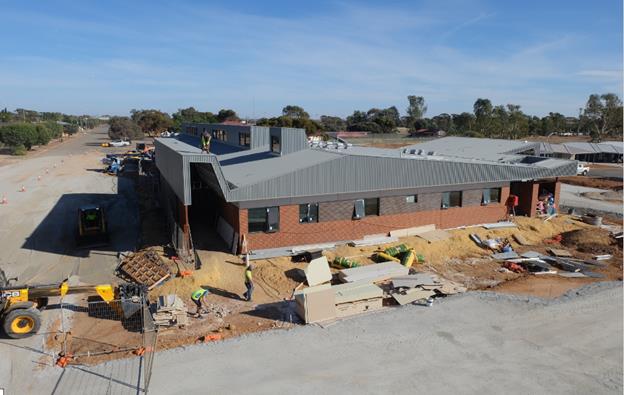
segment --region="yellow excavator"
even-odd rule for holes
[[[18,278],[7,278],[4,271],[0,269],[0,324],[7,336],[16,339],[28,337],[37,333],[41,325],[41,310],[47,306],[49,297],[61,297],[71,294],[89,294],[98,295],[108,303],[119,297],[119,288],[109,284],[70,286],[66,280],[59,284],[37,285],[26,285],[10,284]],[[122,296],[122,307],[125,312],[136,312],[136,308],[125,309]]]

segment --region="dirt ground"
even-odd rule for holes
[[[622,180],[616,180],[605,178],[600,178],[582,177],[576,176],[574,177],[562,177],[558,179],[563,183],[573,185],[596,188],[601,189],[605,189],[617,191],[621,191],[623,187],[623,183]]]
[[[461,283],[471,290],[491,290],[497,292],[553,298],[561,295],[570,289],[595,281],[622,280],[622,248],[611,241],[608,231],[590,226],[572,217],[563,215],[546,222],[541,219],[519,217],[514,220],[519,227],[490,230],[479,227],[450,230],[451,236],[448,240],[430,243],[418,237],[408,237],[400,240],[425,257],[425,263],[414,266],[415,271],[434,272],[447,279]],[[253,302],[245,302],[241,297],[245,289],[243,281],[243,264],[240,258],[224,252],[200,251],[203,269],[195,271],[191,277],[175,278],[153,290],[149,296],[153,299],[158,295],[175,293],[184,299],[191,313],[196,310],[190,299],[191,292],[201,286],[211,290],[208,300],[210,313],[200,319],[190,318],[190,325],[183,329],[172,328],[159,331],[159,349],[170,348],[197,342],[202,336],[213,335],[223,339],[257,331],[290,327],[301,323],[294,313],[292,302],[288,302],[295,288],[305,281],[303,270],[305,263],[295,263],[288,257],[282,257],[253,261],[255,289]],[[568,249],[576,258],[591,258],[593,254],[610,252],[614,255],[607,268],[595,270],[605,278],[566,278],[555,275],[543,275],[519,274],[501,271],[501,263],[488,257],[489,252],[478,246],[468,238],[470,233],[475,233],[482,238],[508,238],[516,252],[536,251],[547,255],[547,247]],[[374,263],[372,256],[379,249],[388,245],[357,248],[344,245],[324,252],[330,262],[337,256],[348,257],[365,265]],[[529,246],[519,246],[511,236],[517,232],[535,245]],[[552,245],[542,242],[559,234],[567,235],[561,242]]]

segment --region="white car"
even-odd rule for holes
[[[578,162],[577,167],[577,175],[581,175],[586,176],[588,173],[590,169],[585,163]]]
[[[130,146],[130,142],[125,140],[114,140],[109,143],[109,146],[113,147],[117,147]]]

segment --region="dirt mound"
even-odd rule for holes
[[[588,229],[580,229],[562,233],[563,239],[561,243],[566,246],[574,248],[581,252],[596,254],[613,254],[617,248],[616,244],[613,242],[609,232],[603,229],[595,228]]]

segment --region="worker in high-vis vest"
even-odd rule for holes
[[[200,147],[203,153],[204,152],[209,153],[210,148],[211,136],[206,130],[201,136]]]
[[[253,283],[252,272],[253,268],[252,266],[248,264],[245,269],[244,275],[245,277],[245,285],[247,289],[247,290],[244,294],[244,298],[248,301],[252,301],[252,295],[254,287]]]
[[[195,315],[195,317],[200,317],[202,312],[204,312],[204,305],[206,302],[205,298],[209,294],[208,290],[203,288],[199,288],[192,293],[191,297],[192,301],[196,304],[197,308]]]

